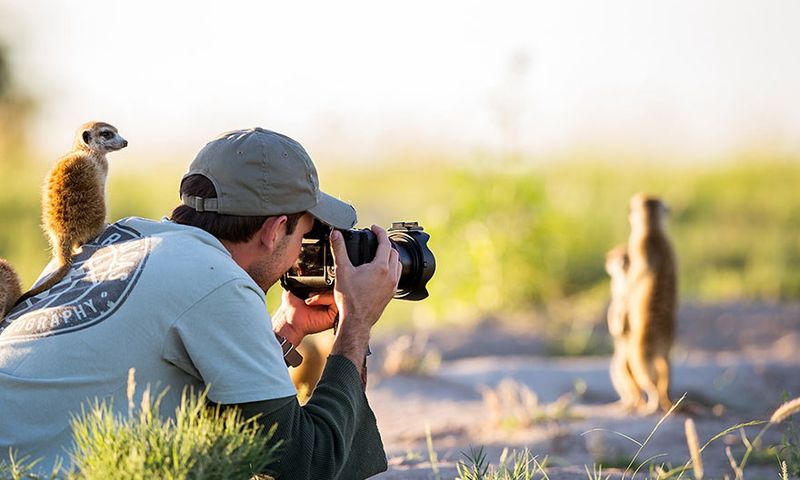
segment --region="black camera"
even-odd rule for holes
[[[426,285],[435,271],[435,259],[427,244],[429,236],[417,222],[394,222],[387,232],[392,246],[399,254],[399,260],[402,265],[402,272],[394,298],[409,300],[422,300],[428,296]],[[313,229],[303,237],[301,252],[293,267],[281,277],[281,286],[300,298],[306,298],[316,293],[332,289],[335,281],[335,271],[329,238],[332,228],[316,220]],[[350,229],[341,231],[349,259],[354,266],[370,262],[375,256],[378,244],[377,236],[370,229]]]

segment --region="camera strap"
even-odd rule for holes
[[[296,347],[285,338],[275,333],[275,335],[282,349],[283,355],[284,360],[287,366],[298,367],[302,362],[303,358],[301,354],[296,350]]]

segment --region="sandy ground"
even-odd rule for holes
[[[637,416],[625,413],[612,404],[617,400],[608,375],[609,357],[547,357],[545,344],[532,330],[510,329],[495,322],[483,324],[469,331],[432,332],[428,345],[442,354],[441,367],[427,375],[388,375],[377,372],[390,339],[375,340],[368,396],[377,418],[391,467],[377,479],[450,479],[456,477],[456,464],[471,447],[483,446],[490,462],[496,464],[504,448],[529,449],[539,462],[547,458],[549,479],[589,479],[586,470],[598,464],[627,464],[640,447],[632,440],[644,442],[659,422],[661,415]],[[678,341],[673,351],[673,397],[685,394],[684,409],[666,418],[638,456],[640,460],[651,458],[654,464],[683,465],[689,458],[684,431],[685,418],[694,418],[701,444],[727,428],[745,422],[768,419],[787,394],[790,399],[800,395],[800,305],[734,305],[686,306],[680,312]],[[485,388],[496,389],[507,378],[535,393],[543,417],[528,425],[503,423],[509,410],[489,407],[481,392]],[[725,450],[729,446],[733,457],[740,460],[745,448],[736,430],[711,444],[703,455],[707,479],[733,475]],[[778,474],[775,458],[753,459],[745,470],[745,479],[776,479]],[[602,477],[631,478],[631,472],[605,468]],[[764,438],[769,442],[780,442],[784,428],[772,428]],[[431,464],[425,430],[429,429],[437,461]],[[570,406],[560,413],[547,413],[559,401]],[[751,440],[761,426],[745,429]],[[636,478],[647,478],[649,468],[644,466]]]

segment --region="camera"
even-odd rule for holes
[[[402,266],[402,272],[394,298],[417,301],[428,297],[426,285],[435,271],[435,259],[427,244],[430,237],[417,222],[394,222],[387,232],[391,245],[399,254],[399,260]],[[281,286],[300,298],[307,298],[316,293],[332,289],[335,282],[335,270],[329,236],[333,228],[316,220],[311,231],[303,237],[300,256],[291,269],[281,277]],[[375,256],[378,244],[377,236],[370,229],[350,229],[341,231],[350,262],[355,266],[370,262]]]

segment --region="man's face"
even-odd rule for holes
[[[303,237],[310,232],[313,226],[314,220],[312,215],[306,213],[300,219],[292,234],[284,236],[276,250],[275,254],[276,258],[281,258],[282,262],[278,278],[288,271],[297,261],[301,251]]]
[[[301,250],[303,237],[310,231],[313,225],[313,217],[306,212],[299,220],[292,234],[286,236],[284,228],[276,244],[275,248],[271,254],[265,254],[261,261],[257,262],[248,269],[249,274],[264,291],[268,290],[297,260]]]

